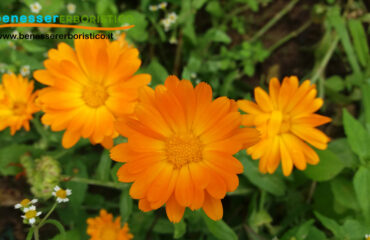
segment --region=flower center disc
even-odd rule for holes
[[[174,136],[168,140],[166,144],[167,156],[168,160],[173,164],[175,168],[180,168],[184,165],[193,162],[198,162],[202,160],[202,144],[200,140],[196,137],[191,134],[187,134],[183,135],[178,135]]]
[[[26,104],[22,103],[15,103],[13,106],[13,111],[15,115],[21,115],[25,113],[26,111]]]
[[[61,189],[56,192],[56,196],[63,199],[66,198],[67,195],[65,190]]]
[[[29,199],[25,199],[21,201],[20,204],[24,207],[26,207],[30,202],[30,200]]]
[[[116,231],[113,226],[109,226],[105,228],[101,231],[100,238],[102,240],[112,240],[117,239],[116,232]]]
[[[99,84],[92,84],[89,86],[85,87],[82,94],[82,98],[89,107],[95,108],[100,107],[100,106],[105,104],[105,102],[108,97],[105,87]]]
[[[36,217],[37,213],[36,210],[31,210],[25,213],[25,217],[28,219],[32,219],[32,218]]]

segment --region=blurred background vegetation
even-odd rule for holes
[[[104,208],[128,223],[136,239],[251,239],[255,240],[276,239],[286,240],[365,239],[365,234],[370,234],[370,71],[369,40],[370,26],[369,1],[361,0],[168,0],[166,8],[153,11],[152,6],[157,6],[162,1],[76,0],[39,0],[42,15],[123,15],[127,24],[135,24],[134,28],[124,31],[132,44],[139,48],[142,61],[141,72],[152,74],[152,86],[162,83],[170,73],[197,83],[201,81],[208,82],[213,88],[215,97],[223,95],[236,99],[250,99],[256,86],[266,87],[270,78],[297,75],[301,80],[309,79],[318,86],[318,95],[326,100],[321,114],[331,117],[334,121],[321,128],[332,140],[327,151],[318,151],[321,161],[317,166],[309,166],[305,172],[295,170],[287,179],[280,170],[271,176],[258,173],[257,162],[252,161],[244,152],[237,153],[245,168],[238,189],[223,200],[224,212],[223,221],[214,222],[205,217],[201,212],[186,211],[184,220],[174,225],[168,221],[163,209],[143,214],[128,194],[129,185],[117,182],[115,174],[120,164],[110,160],[108,151],[82,140],[71,150],[64,150],[61,146],[61,133],[52,132],[41,124],[37,115],[33,121],[30,132],[20,131],[12,138],[8,129],[0,133],[0,239],[24,239],[28,229],[12,206],[25,197],[36,197],[41,199],[41,210],[47,211],[53,202],[41,193],[57,182],[72,189],[73,193],[70,204],[58,208],[52,217],[63,223],[69,240],[86,239],[86,218],[98,215],[99,209]],[[0,40],[0,73],[20,72],[32,79],[32,71],[42,68],[48,50],[57,46],[57,40]],[[34,0],[0,0],[1,14],[32,14],[30,7]],[[76,33],[82,30],[35,28],[2,29],[0,33],[68,33]],[[46,226],[40,231],[44,239],[61,239],[53,226]],[[58,179],[50,179],[50,165],[55,166],[58,175]],[[171,16],[175,19],[170,23],[164,21]],[[120,26],[121,24],[103,24],[102,26]],[[68,4],[74,4],[76,9],[69,8]],[[73,45],[72,40],[62,40]],[[33,174],[23,175],[24,170]],[[54,161],[41,156],[50,156]],[[122,32],[114,32],[115,37]],[[121,137],[117,142],[124,141]]]

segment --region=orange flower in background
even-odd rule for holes
[[[316,98],[317,92],[315,85],[311,85],[309,80],[304,81],[300,86],[297,77],[285,77],[281,85],[277,78],[271,78],[269,85],[269,95],[260,87],[255,88],[255,97],[256,103],[245,100],[238,100],[238,107],[248,114],[243,115],[243,125],[250,127],[255,126],[261,134],[261,138],[259,142],[253,146],[247,149],[247,153],[251,155],[253,159],[260,159],[259,166],[260,172],[265,173],[267,172],[272,173],[276,170],[281,160],[283,173],[286,176],[290,175],[294,165],[300,170],[304,170],[307,163],[312,164],[317,164],[320,160],[316,153],[307,143],[319,149],[326,149],[330,139],[323,133],[315,128],[316,127],[331,121],[331,119],[314,113],[323,105],[323,99]]]
[[[111,151],[111,156],[114,160],[126,163],[118,170],[117,175],[120,181],[133,183],[130,189],[130,196],[139,200],[139,207],[143,212],[157,209],[165,204],[168,218],[173,222],[179,222],[183,216],[185,208],[188,207],[193,210],[202,208],[211,219],[218,220],[223,217],[223,209],[221,201],[225,196],[226,192],[233,192],[239,184],[237,174],[243,173],[243,166],[237,159],[232,156],[245,146],[250,146],[258,140],[258,132],[251,128],[240,128],[242,118],[235,102],[225,97],[220,97],[212,101],[212,88],[207,84],[202,82],[194,88],[189,80],[180,80],[174,76],[170,76],[166,80],[164,85],[159,85],[154,90],[148,87],[142,88],[139,97],[139,102],[135,109],[134,116],[118,122],[117,127],[119,133],[128,138],[128,142],[117,145]]]
[[[12,135],[22,127],[27,131],[30,129],[29,122],[32,118],[32,114],[40,110],[38,108],[35,104],[35,98],[37,93],[33,92],[34,86],[33,81],[28,81],[28,79],[24,78],[20,75],[16,76],[15,74],[4,74],[2,77],[2,84],[0,84],[0,131],[10,126],[11,134]]]
[[[87,221],[88,226],[87,229],[87,234],[91,237],[90,240],[129,240],[133,238],[133,235],[129,232],[129,228],[126,222],[122,228],[120,223],[121,219],[118,216],[113,222],[113,216],[103,209],[100,212],[100,216],[93,218],[88,218]]]
[[[129,46],[122,35],[119,40],[111,42],[107,40],[94,39],[86,40],[80,39],[74,41],[75,51],[65,43],[60,43],[57,49],[51,49],[48,54],[49,58],[44,63],[46,70],[38,70],[33,74],[36,80],[48,86],[40,91],[38,100],[45,114],[42,118],[43,123],[50,126],[53,131],[66,130],[63,137],[62,143],[65,148],[71,148],[81,137],[88,138],[94,144],[99,143],[109,149],[113,144],[113,139],[118,135],[113,124],[116,119],[132,112],[136,103],[138,89],[150,82],[150,75],[144,74],[132,75],[139,69],[141,62],[136,48]]]

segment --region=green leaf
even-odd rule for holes
[[[315,215],[322,224],[324,226],[328,229],[339,239],[345,239],[341,237],[345,236],[344,235],[344,233],[340,225],[335,221],[315,211],[314,213]]]
[[[112,161],[109,154],[110,154],[108,150],[104,150],[101,156],[98,166],[96,170],[96,177],[98,180],[107,181],[109,180],[109,175]]]
[[[357,199],[362,210],[363,215],[366,219],[370,220],[370,203],[369,199],[370,193],[370,171],[369,169],[362,166],[361,166],[356,173],[353,180],[353,183]]]
[[[148,32],[146,28],[147,28],[148,22],[147,22],[145,14],[143,14],[137,11],[133,10],[129,10],[124,12],[117,17],[120,19],[122,19],[122,23],[123,22],[130,25],[136,25],[132,28],[126,31],[126,33],[127,37],[135,41],[139,42],[143,42],[147,41],[148,37]]]
[[[224,15],[224,11],[221,6],[219,2],[220,1],[212,1],[208,3],[206,7],[206,11],[210,13],[212,15],[216,17],[223,17]]]
[[[103,1],[97,1],[96,4],[96,11],[98,15],[108,15],[114,13],[112,14],[117,14],[117,8],[114,2],[115,1],[109,0],[105,0]]]
[[[222,220],[217,221],[211,220],[203,211],[202,215],[205,222],[211,234],[216,238],[220,240],[237,240],[238,238],[235,232]]]
[[[152,78],[151,83],[150,85],[154,87],[159,84],[163,84],[168,76],[169,75],[167,71],[160,63],[157,59],[153,59],[147,68],[141,70],[141,72],[143,72],[151,74]]]
[[[364,236],[370,232],[370,227],[369,225],[365,226],[364,223],[362,223],[356,220],[350,219],[346,219],[342,227],[347,236],[346,240],[347,239],[364,239]]]
[[[232,85],[235,79],[239,76],[239,72],[236,70],[231,72],[224,78],[224,81],[221,87],[220,92],[221,95],[228,96],[228,94],[232,89]]]
[[[231,38],[223,31],[220,29],[216,28],[212,28],[207,31],[205,36],[207,40],[208,38],[209,40],[210,41],[217,42],[229,44],[231,42]]]
[[[22,45],[26,51],[34,53],[41,53],[39,52],[43,53],[46,52],[46,48],[37,44],[32,41],[24,41],[22,44]]]
[[[335,201],[337,201],[342,205],[346,207],[354,210],[358,210],[359,206],[357,200],[355,196],[355,192],[353,187],[352,182],[344,178],[336,178],[330,182],[332,193],[333,191]]]
[[[361,88],[362,92],[362,100],[364,108],[366,124],[369,125],[370,125],[370,85],[368,84],[363,84]]]
[[[315,227],[313,226],[312,225],[307,236],[305,240],[327,240],[327,238],[324,233]]]
[[[352,46],[353,46],[350,40],[349,34],[347,30],[346,23],[344,19],[340,14],[340,9],[337,5],[328,9],[328,19],[330,23],[334,27],[340,38],[342,44],[347,55],[350,64],[353,70],[356,75],[360,75],[361,71],[360,67],[358,63]]]
[[[79,212],[82,203],[84,199],[86,194],[87,188],[88,187],[86,183],[74,182],[70,181],[66,183],[67,188],[71,189],[72,193],[70,197],[69,195],[70,202],[67,204],[71,204],[72,207],[75,213]],[[66,171],[68,175],[73,176],[84,178],[88,177],[86,166],[82,162],[78,161],[71,161],[67,164],[66,169]]]
[[[0,148],[0,174],[5,176],[10,175],[14,175],[21,171],[22,171],[19,167],[11,165],[18,162],[19,164],[20,157],[27,152],[31,150],[31,147],[25,145],[21,145],[13,144],[15,145],[11,145]]]
[[[344,79],[337,75],[335,75],[325,80],[325,86],[336,92],[338,92],[342,91],[345,88]]]
[[[240,160],[244,166],[244,170],[243,174],[255,185],[264,190],[265,190],[270,193],[277,196],[281,196],[284,195],[286,188],[284,181],[279,177],[275,174],[273,175],[263,174],[259,172],[258,168],[259,167],[254,164],[250,158],[250,157],[245,154],[245,151],[240,151],[236,156],[236,158]]]
[[[65,238],[62,238],[62,234],[59,234],[52,238],[52,240],[64,240],[62,239],[69,240],[80,240],[80,233],[76,230],[73,230],[65,232]]]
[[[157,222],[153,229],[154,232],[162,234],[172,234],[174,231],[174,224],[173,224],[166,218],[159,218]]]
[[[119,163],[114,163],[116,164],[112,167],[110,173],[111,171],[111,177],[114,182],[120,182],[118,181],[117,172],[119,169],[123,164],[124,163],[117,162]]]
[[[343,124],[345,132],[346,135],[349,143],[353,151],[362,158],[365,158],[369,153],[368,143],[370,138],[369,135],[365,129],[360,122],[351,116],[346,109],[343,109]]]
[[[282,240],[292,240],[290,239],[302,240],[306,239],[312,226],[315,221],[312,219],[310,219],[299,226],[295,227],[287,232],[286,235],[285,233],[281,239]]]
[[[48,219],[39,227],[41,227],[46,224],[51,224],[55,226],[59,230],[60,234],[60,240],[67,240],[65,230],[62,224],[58,221],[54,219]],[[68,240],[70,240],[69,237]]]
[[[175,223],[174,226],[174,238],[177,239],[182,237],[186,232],[186,224],[183,219],[178,223]]]
[[[334,153],[327,149],[328,150],[321,151],[323,150],[317,150],[317,153],[319,157],[320,161],[317,165],[308,165],[305,171],[304,172],[305,175],[313,180],[318,181],[326,181],[331,179],[341,172],[344,167],[343,163]]]
[[[122,192],[120,199],[119,205],[120,209],[120,215],[122,219],[123,222],[128,222],[128,221],[133,209],[133,201],[129,194],[129,188],[125,188]]]
[[[348,22],[349,29],[353,40],[355,50],[358,58],[360,62],[363,67],[366,67],[367,64],[369,59],[369,48],[368,46],[366,34],[363,26],[360,20],[356,19],[349,19]]]
[[[328,145],[328,149],[337,155],[338,158],[344,163],[345,167],[349,167],[352,168],[356,167],[359,163],[359,162],[356,156],[352,151],[347,140],[347,138],[339,138],[332,140]]]

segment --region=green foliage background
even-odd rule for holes
[[[136,239],[217,239],[222,240],[245,239],[317,240],[332,239],[365,239],[365,234],[370,234],[370,65],[369,50],[370,14],[366,11],[370,6],[366,0],[319,0],[315,1],[249,0],[169,0],[166,12],[178,13],[177,21],[167,33],[159,21],[167,15],[165,11],[150,12],[149,5],[161,2],[145,0],[138,1],[58,0],[38,0],[42,7],[40,14],[67,14],[66,3],[76,4],[76,15],[124,15],[128,24],[135,24],[134,28],[126,31],[128,39],[139,48],[143,62],[140,72],[151,73],[153,86],[162,83],[170,73],[195,82],[206,81],[212,86],[215,96],[225,95],[234,99],[251,98],[255,85],[266,87],[270,77],[296,74],[301,80],[310,79],[318,85],[319,96],[326,100],[321,114],[331,117],[333,121],[322,129],[332,138],[327,151],[318,151],[321,161],[317,166],[308,166],[306,171],[295,170],[291,176],[283,177],[280,167],[274,175],[264,175],[258,172],[258,162],[251,160],[244,151],[237,154],[237,158],[243,163],[245,170],[240,176],[239,188],[223,200],[224,216],[222,221],[215,222],[207,218],[202,211],[186,211],[184,219],[179,224],[170,224],[163,209],[154,212],[144,213],[138,210],[137,201],[133,201],[128,194],[129,185],[118,182],[115,174],[120,165],[110,160],[108,151],[82,140],[70,150],[64,150],[61,146],[61,132],[52,132],[40,124],[38,113],[33,121],[30,132],[20,131],[12,138],[8,130],[0,132],[0,179],[15,181],[12,177],[22,170],[10,163],[18,163],[23,153],[30,153],[33,160],[45,155],[53,157],[61,163],[63,177],[62,186],[72,189],[71,203],[58,207],[52,218],[62,224],[66,230],[66,240],[86,239],[86,218],[98,215],[99,209],[104,208],[128,223]],[[17,73],[22,66],[29,65],[32,71],[42,68],[48,50],[57,46],[58,40],[14,40],[15,49],[9,47],[8,40],[0,39],[0,60],[2,73],[10,71]],[[31,14],[29,6],[33,1],[1,0],[0,4],[1,14]],[[18,28],[18,32],[52,32],[56,33],[79,32],[67,29],[56,29]],[[56,229],[51,227],[41,231],[42,239],[63,239]],[[0,228],[0,239],[14,239],[11,230]],[[40,201],[40,208],[45,212],[51,207],[53,200]],[[21,195],[31,198],[30,187],[26,184]],[[286,25],[288,30],[279,35],[273,30]],[[15,29],[3,29],[1,33],[11,33]],[[304,64],[297,64],[295,69],[288,67],[305,60]],[[10,208],[0,202],[0,208]],[[177,38],[176,45],[168,42]],[[73,45],[72,40],[65,40],[68,44]],[[126,140],[120,137],[116,143]],[[289,50],[292,45],[296,46],[293,50]]]

